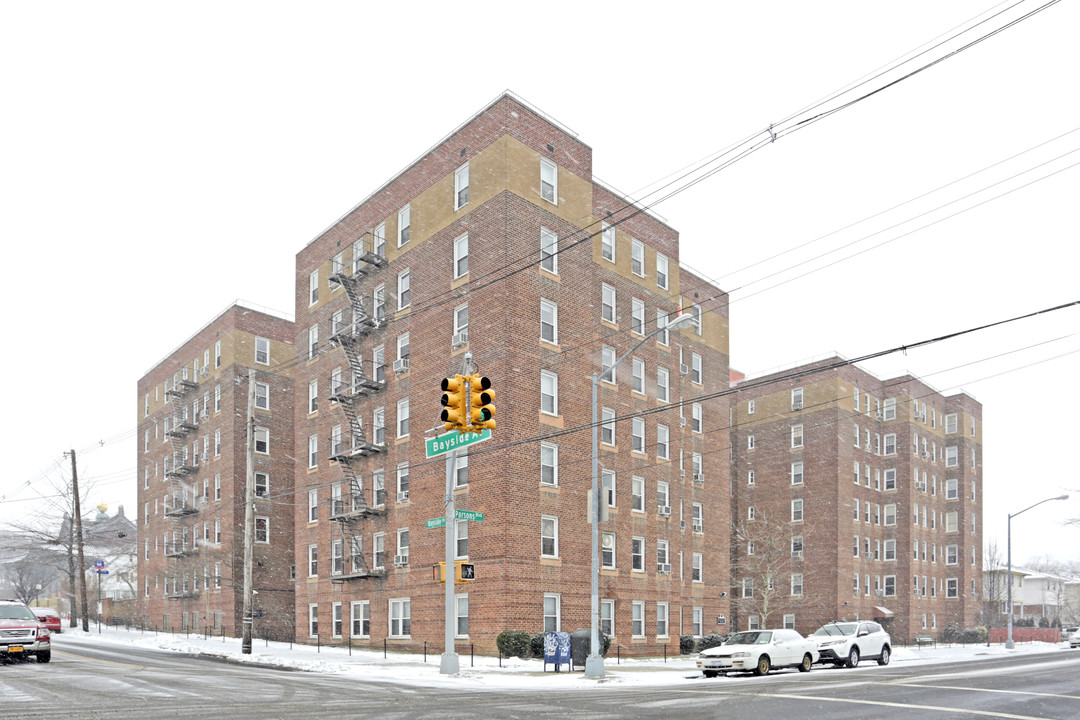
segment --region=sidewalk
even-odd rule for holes
[[[102,627],[101,634],[92,622],[90,633],[68,629],[53,638],[53,650],[61,654],[66,646],[93,645],[116,647],[130,646],[225,658],[231,661],[287,668],[301,671],[350,675],[369,681],[383,681],[409,685],[461,687],[485,687],[501,689],[594,688],[598,685],[617,685],[666,686],[704,681],[696,666],[696,656],[669,657],[666,663],[660,658],[605,658],[605,678],[588,680],[581,672],[544,672],[542,660],[505,658],[500,663],[498,657],[459,655],[460,672],[456,675],[440,675],[440,655],[436,652],[428,653],[426,663],[422,654],[403,653],[353,649],[351,655],[347,649],[336,646],[322,647],[255,640],[250,655],[243,655],[239,638],[205,638],[201,636]],[[1011,652],[1002,646],[946,646],[894,649],[891,662],[904,665],[928,665],[973,659],[1046,652],[1070,652],[1064,643],[1020,643]],[[877,665],[869,662],[864,670],[872,671]]]

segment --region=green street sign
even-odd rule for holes
[[[491,438],[491,431],[486,429],[479,433],[468,432],[462,433],[455,431],[425,440],[426,457],[430,459],[446,453],[455,449],[484,441]]]
[[[446,526],[446,520],[445,516],[437,518],[429,519],[426,522],[426,529],[432,529]]]
[[[461,520],[478,521],[484,521],[484,514],[481,512],[461,510],[455,509],[455,519]]]

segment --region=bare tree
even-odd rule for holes
[[[17,599],[29,605],[36,601],[44,588],[52,582],[57,576],[57,570],[49,563],[51,553],[44,552],[31,546],[23,547],[21,557],[5,564],[4,571],[8,582]]]
[[[1007,569],[1000,549],[995,542],[991,542],[987,545],[983,558],[983,581],[984,585],[983,600],[983,612],[984,622],[991,627],[1004,625],[1005,605],[1007,601],[1007,584],[1010,580],[1007,576]]]

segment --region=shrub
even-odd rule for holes
[[[525,658],[529,657],[530,649],[530,637],[527,632],[520,630],[509,630],[501,633],[497,636],[496,643],[499,650],[505,657],[514,657]]]
[[[530,638],[530,656],[534,658],[544,658],[544,643],[545,633],[541,632],[534,635]]]
[[[698,645],[698,650],[701,651],[721,645],[725,639],[725,635],[721,635],[713,633],[702,637]]]
[[[694,653],[696,642],[695,636],[691,635],[680,635],[680,655],[686,655]]]

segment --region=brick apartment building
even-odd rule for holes
[[[483,522],[457,521],[456,556],[475,565],[476,580],[459,587],[456,603],[458,648],[494,653],[496,636],[503,630],[575,629],[589,627],[591,547],[585,506],[591,481],[590,376],[628,351],[683,307],[696,314],[693,326],[650,337],[619,366],[613,382],[600,383],[603,428],[600,455],[611,518],[603,522],[602,623],[617,645],[646,654],[677,647],[679,634],[711,632],[718,616],[728,616],[729,463],[725,454],[708,451],[708,440],[727,428],[728,400],[707,396],[728,387],[727,296],[679,266],[678,233],[592,178],[592,150],[575,135],[508,93],[495,100],[347,213],[300,251],[296,257],[295,481],[296,612],[298,641],[443,648],[444,588],[433,579],[432,566],[444,559],[444,529],[426,530],[426,520],[444,516],[445,474],[443,459],[426,460],[424,438],[442,432],[439,381],[460,371],[466,351],[495,388],[498,426],[491,441],[472,447],[455,469],[455,507],[484,513]]]
[[[953,623],[965,628],[978,624],[981,591],[982,441],[981,405],[967,394],[944,396],[916,378],[907,375],[884,380],[834,358],[739,383],[731,433],[733,490],[732,589],[737,628],[790,625],[804,634],[833,619],[878,619],[897,639],[938,631]]]
[[[140,612],[145,623],[175,631],[209,631],[238,636],[242,627],[242,571],[249,370],[256,370],[255,455],[256,521],[254,543],[255,628],[260,637],[291,639],[294,628],[292,584],[290,578],[293,555],[293,404],[294,324],[288,320],[237,303],[223,311],[138,381],[138,497],[141,510],[138,527],[138,567]]]

